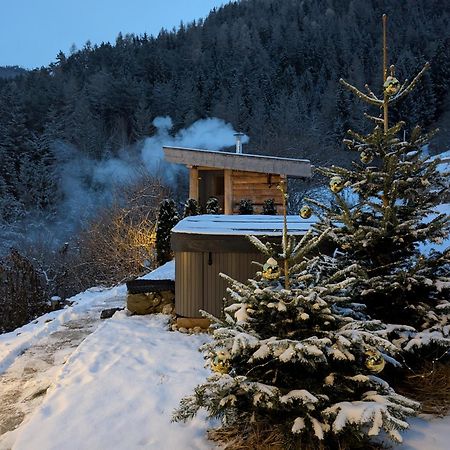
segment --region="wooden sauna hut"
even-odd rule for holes
[[[264,262],[265,258],[250,243],[246,237],[248,235],[266,236],[281,241],[283,216],[248,215],[236,215],[241,200],[250,199],[255,207],[255,212],[261,212],[264,200],[274,199],[278,213],[281,213],[282,193],[277,187],[280,181],[288,177],[305,178],[311,177],[311,165],[309,160],[242,154],[241,133],[237,133],[236,152],[225,152],[177,147],[163,147],[166,161],[186,165],[189,170],[189,197],[195,199],[204,207],[209,197],[217,197],[225,215],[207,215],[184,218],[172,231],[172,249],[175,254],[175,310],[179,316],[192,318],[199,317],[199,310],[203,309],[215,315],[221,315],[227,284],[218,274],[225,273],[240,281],[244,282],[255,275],[257,268],[251,261]],[[297,217],[289,217],[289,232],[302,236],[309,228],[311,223]]]
[[[301,159],[273,157],[230,152],[225,152],[175,147],[163,147],[166,161],[186,165],[189,170],[189,197],[195,199],[204,207],[209,197],[217,197],[224,214],[232,214],[238,212],[239,202],[244,199],[251,199],[255,208],[255,213],[261,212],[264,200],[274,199],[278,212],[281,212],[282,194],[277,187],[281,179],[288,177],[305,178],[311,177],[311,165],[309,160]]]
[[[188,217],[179,222],[172,230],[171,244],[175,255],[175,311],[178,316],[193,318],[200,317],[199,310],[204,310],[217,316],[222,315],[223,298],[227,296],[227,283],[218,273],[224,273],[242,282],[254,277],[259,268],[251,261],[264,262],[268,258],[261,254],[249,241],[246,236],[253,235],[260,237],[263,242],[267,240],[281,240],[283,221],[283,216],[255,215],[201,215]],[[314,221],[313,217],[305,221],[298,216],[288,216],[288,229],[290,234],[300,236],[304,235]]]

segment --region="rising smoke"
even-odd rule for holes
[[[115,156],[98,161],[81,154],[76,148],[61,142],[55,144],[54,150],[58,160],[59,176],[60,201],[56,214],[49,218],[31,210],[26,219],[1,232],[0,243],[0,254],[11,246],[19,247],[34,245],[38,242],[45,246],[58,246],[89,221],[99,209],[110,204],[119,188],[132,182],[144,172],[158,176],[166,184],[172,185],[183,167],[165,162],[162,146],[174,146],[216,150],[220,150],[234,145],[235,140],[233,127],[221,119],[211,118],[200,120],[174,134],[170,134],[173,124],[170,117],[156,117],[153,122],[157,133],[130,147],[123,149]],[[242,142],[249,142],[246,135]]]

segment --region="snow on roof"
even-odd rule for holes
[[[280,236],[283,228],[283,216],[278,215],[199,215],[185,218],[178,223],[172,230],[173,233],[207,234],[214,235],[251,235]],[[310,219],[303,219],[298,216],[291,215],[287,217],[289,233],[304,235],[317,220],[313,215]]]
[[[166,263],[149,273],[137,279],[154,280],[175,280],[175,259]]]

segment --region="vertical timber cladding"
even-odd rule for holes
[[[176,278],[175,282],[176,288],[176,313],[181,316],[188,317],[200,317],[199,310],[204,310],[218,317],[222,317],[224,296],[229,298],[227,292],[228,282],[218,274],[224,273],[241,282],[246,282],[249,278],[253,278],[259,269],[257,265],[251,263],[254,261],[262,263],[267,259],[261,253],[191,252],[182,252],[175,252]]]
[[[199,310],[203,310],[220,317],[223,309],[223,299],[228,296],[226,290],[229,284],[218,274],[223,273],[243,283],[254,277],[260,266],[252,264],[252,261],[264,263],[267,257],[256,250],[246,236],[250,234],[257,236],[264,242],[280,243],[283,226],[283,216],[239,215],[201,215],[183,218],[172,230],[171,243],[175,256],[176,297],[175,302],[176,313],[181,316],[194,318],[200,316]],[[297,216],[288,216],[289,230],[293,236],[303,236],[314,222],[302,219]]]
[[[182,252],[175,252],[175,283],[176,313],[182,316],[189,317],[200,317],[198,310],[203,309],[203,254],[200,252]]]
[[[254,172],[238,171],[232,171],[232,186],[233,212],[237,213],[239,209],[239,202],[243,199],[251,199],[255,207],[255,213],[261,213],[263,202],[269,199],[274,199],[277,209],[277,213],[281,213],[282,199],[282,193],[277,187],[283,177],[278,174],[266,174]]]
[[[227,292],[228,282],[218,274],[223,273],[241,282],[245,282],[249,279],[254,277],[256,273],[259,269],[258,266],[251,263],[254,261],[262,263],[266,258],[261,253],[236,253],[232,252],[228,253],[220,252],[203,252],[203,259],[204,286],[203,299],[203,309],[211,313],[217,317],[221,317],[223,313],[223,298],[229,299]]]

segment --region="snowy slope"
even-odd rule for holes
[[[63,310],[52,312],[17,330],[0,336],[0,370],[4,371],[3,379],[17,383],[26,376],[27,370],[37,371],[32,380],[25,380],[25,385],[12,386],[11,393],[23,391],[21,395],[25,398],[43,387],[45,392],[38,402],[33,400],[24,411],[25,420],[17,429],[2,435],[0,426],[0,450],[132,450],[141,448],[163,450],[182,448],[188,450],[213,448],[213,444],[206,439],[206,431],[212,424],[201,415],[188,424],[171,423],[171,414],[183,396],[190,393],[197,384],[202,383],[209,373],[198,350],[199,346],[208,339],[208,335],[190,335],[168,331],[168,315],[130,316],[124,311],[116,313],[111,320],[99,321],[101,309],[124,306],[126,288],[121,286],[112,289],[91,289],[72,298],[73,305]],[[404,444],[395,448],[402,450],[447,450],[450,437],[450,416],[443,419],[426,417],[411,419],[411,429],[403,434]],[[57,350],[52,367],[29,363],[30,354],[36,354],[45,360],[53,347]],[[146,277],[153,279],[173,278],[174,263],[170,262]],[[64,341],[75,329],[82,332],[80,338],[70,343]],[[450,205],[440,205],[441,212],[450,213]],[[0,425],[2,417],[2,392],[0,392]]]
[[[69,359],[42,405],[32,416],[29,421],[8,436],[8,443],[15,450],[73,450],[118,449],[129,450],[141,448],[154,449],[203,449],[212,448],[204,436],[208,425],[204,419],[198,418],[187,424],[170,423],[171,414],[182,396],[191,392],[195,385],[209,373],[203,366],[203,357],[196,349],[207,339],[207,335],[189,335],[167,331],[168,316],[159,315],[130,317],[123,311],[106,322],[84,341]]]
[[[122,310],[100,325],[93,334],[89,335],[70,356],[59,372],[53,374],[52,385],[40,406],[15,430],[0,437],[0,449],[25,450],[129,450],[140,449],[171,450],[180,448],[188,450],[213,448],[213,444],[206,440],[206,429],[212,425],[202,415],[187,424],[171,423],[170,418],[173,410],[184,395],[191,393],[195,385],[201,383],[210,372],[203,367],[203,359],[197,348],[208,339],[208,335],[190,335],[167,331],[168,316],[159,315],[139,316],[129,316]],[[404,434],[404,444],[396,448],[403,450],[447,450],[450,426],[450,417],[443,419],[425,420],[421,418],[412,419],[412,429]]]
[[[419,245],[419,248],[422,253],[427,254],[433,250],[441,252],[450,247],[450,236],[449,236],[441,242],[437,243],[427,242],[423,244]],[[425,222],[431,221],[433,219],[439,214],[446,214],[450,216],[450,203],[436,205],[435,210],[436,214],[432,214],[428,216]]]
[[[98,318],[102,309],[124,306],[126,291],[126,287],[122,285],[111,289],[93,288],[68,299],[73,302],[72,306],[43,315],[33,322],[26,325],[11,332],[0,335],[0,374],[6,370],[14,361],[18,355],[22,353],[36,342],[63,328],[67,323],[81,318],[94,317]]]

